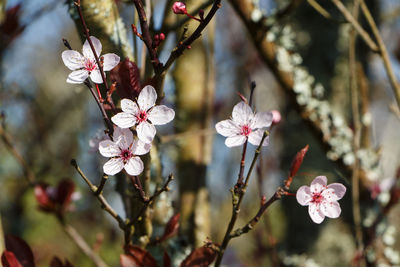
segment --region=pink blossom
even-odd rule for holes
[[[187,12],[185,4],[182,2],[175,2],[172,7],[173,12],[176,14],[187,14]]]
[[[317,176],[312,182],[310,186],[303,186],[299,188],[296,194],[296,198],[299,204],[303,206],[308,206],[309,214],[314,223],[320,224],[324,220],[325,216],[331,218],[338,218],[341,212],[340,204],[337,201],[341,199],[344,195],[346,191],[346,187],[339,183],[334,183],[327,186],[327,178],[324,176]]]
[[[274,124],[278,124],[281,120],[281,115],[279,111],[277,110],[272,110],[271,112],[273,116],[273,120],[272,123]]]
[[[98,67],[96,62],[95,57],[90,47],[88,40],[86,40],[83,46],[81,55],[78,51],[72,50],[67,50],[62,52],[62,59],[65,65],[72,71],[69,75],[67,79],[67,83],[77,84],[82,83],[89,77],[95,83],[101,84],[103,82],[100,71]],[[109,71],[115,67],[119,63],[120,57],[112,53],[109,53],[102,56],[103,64],[103,71]],[[100,57],[102,46],[99,40],[95,37],[91,36],[90,38],[92,42],[97,55],[100,59]]]
[[[168,123],[174,118],[175,114],[174,110],[171,109],[164,105],[155,105],[157,97],[156,91],[152,86],[148,85],[142,89],[138,97],[137,102],[135,102],[129,99],[121,99],[121,107],[122,111],[111,118],[113,123],[122,128],[129,128],[136,125],[136,130],[138,138],[145,143],[151,143],[156,133],[155,125],[162,125]]]
[[[136,155],[143,155],[149,152],[152,144],[147,144],[137,139],[135,141],[132,132],[128,129],[123,129],[116,127],[113,134],[113,141],[109,140],[104,140],[99,143],[99,153],[105,157],[111,157],[111,159],[104,164],[103,169],[104,173],[108,175],[114,175],[118,173],[123,169],[130,175],[138,175],[142,172],[144,167],[141,159]]]
[[[262,128],[270,127],[272,123],[272,112],[259,112],[254,114],[249,105],[243,102],[240,102],[234,106],[232,114],[232,119],[222,121],[217,123],[215,127],[218,133],[226,137],[225,144],[229,147],[239,146],[243,144],[247,140],[252,144],[257,146],[260,144],[264,131]],[[268,137],[263,141],[263,146],[268,145],[269,141]]]

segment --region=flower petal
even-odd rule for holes
[[[127,128],[131,127],[135,125],[137,120],[135,116],[133,114],[124,112],[119,112],[121,113],[118,113],[112,117],[111,116],[111,121],[116,125],[121,128]]]
[[[143,155],[149,152],[151,148],[151,143],[146,143],[140,140],[141,139],[136,139],[133,144],[131,150],[131,152],[135,155]]]
[[[120,150],[117,144],[110,140],[104,140],[99,143],[99,147],[98,148],[101,155],[105,157],[112,157],[117,156],[120,154]]]
[[[297,190],[296,197],[297,201],[300,205],[304,206],[309,205],[309,204],[312,199],[312,197],[310,187],[306,186],[302,186]]]
[[[108,53],[104,55],[103,56],[103,70],[105,71],[109,71],[113,69],[120,61],[120,57],[113,53]]]
[[[263,134],[264,134],[264,130],[260,129],[257,130],[252,132],[251,132],[249,136],[248,137],[248,141],[252,144],[256,146],[259,146],[260,142],[261,142]],[[262,146],[267,146],[269,143],[269,136],[267,136],[264,140]]]
[[[235,136],[227,137],[227,139],[225,140],[225,144],[228,148],[229,147],[239,146],[245,143],[246,137],[242,135],[237,135]]]
[[[327,184],[327,180],[326,176],[317,176],[312,182],[310,186],[311,191],[314,192],[320,193],[321,191],[325,189]]]
[[[95,58],[89,43],[87,39],[84,44],[82,49],[82,53],[85,58],[90,58],[94,59]],[[102,50],[102,46],[100,41],[95,37],[94,36],[90,36],[90,39],[92,42],[97,55],[98,56],[100,56]]]
[[[332,202],[327,201],[323,201],[320,206],[321,212],[326,216],[330,218],[337,218],[340,216],[341,210],[339,203],[336,201],[330,201]]]
[[[253,120],[252,121],[251,127],[252,129],[265,128],[271,126],[273,119],[273,114],[270,112],[259,112],[257,113],[256,113]]]
[[[114,175],[118,173],[124,168],[124,164],[122,159],[120,158],[112,158],[104,164],[103,169],[104,173],[108,175]]]
[[[322,191],[321,195],[325,200],[330,202],[331,201],[335,201],[339,200],[338,196],[335,194],[335,190],[332,188],[327,188]]]
[[[334,183],[329,185],[328,184],[328,189],[333,189],[336,196],[337,196],[337,200],[341,199],[344,195],[346,192],[346,187],[342,184],[338,183]]]
[[[103,83],[103,80],[101,75],[100,70],[96,69],[97,70],[93,70],[90,74],[90,78],[94,83],[101,84]]]
[[[136,126],[137,135],[140,140],[146,143],[151,143],[153,140],[156,133],[156,129],[155,129],[154,125],[151,124],[147,122],[142,122]]]
[[[148,120],[149,120],[155,125],[161,125],[165,124],[169,122],[174,119],[175,114],[174,110],[164,105],[160,105],[158,106],[154,106],[148,113]]]
[[[121,108],[123,112],[131,113],[131,114],[135,115],[139,112],[139,108],[137,104],[133,101],[125,98],[121,100]]]
[[[129,175],[137,176],[138,175],[143,172],[144,166],[144,165],[142,161],[139,157],[133,157],[125,164],[124,168]]]
[[[137,101],[140,109],[146,111],[155,105],[156,100],[157,98],[157,94],[153,86],[148,85],[143,88],[138,97],[138,99]]]
[[[67,83],[75,84],[79,84],[84,82],[87,79],[89,75],[87,71],[85,70],[77,70],[72,72],[71,72],[68,77],[66,81],[67,81]]]
[[[308,211],[310,216],[314,223],[320,224],[323,220],[324,220],[325,216],[321,211],[319,205],[313,203],[309,205]]]
[[[249,124],[253,119],[254,117],[253,111],[251,110],[250,106],[245,103],[242,101],[234,106],[232,114],[233,121],[238,124],[241,125]]]
[[[115,143],[122,149],[129,149],[131,145],[133,142],[133,135],[130,129],[128,128],[124,128],[126,129],[119,129],[116,134],[115,132],[113,138]]]
[[[237,126],[233,120],[224,120],[219,122],[215,125],[215,127],[217,132],[223,136],[226,136],[224,137],[239,135],[240,133],[240,129],[238,125]]]
[[[78,52],[74,50],[66,50],[62,52],[62,59],[65,65],[71,70],[76,70],[84,67],[84,57]]]

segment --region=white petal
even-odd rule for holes
[[[174,119],[175,114],[174,110],[164,105],[160,105],[158,106],[154,106],[148,113],[148,120],[149,120],[155,125],[161,125],[165,124],[169,122]]]
[[[322,213],[326,216],[330,218],[337,218],[340,216],[341,210],[339,203],[336,201],[327,202],[329,201],[323,201],[320,206]]]
[[[309,204],[312,199],[311,190],[310,192],[310,187],[306,186],[302,186],[297,190],[296,197],[297,201],[300,205],[304,206],[309,205]]]
[[[251,127],[253,129],[263,128],[271,126],[273,118],[273,114],[270,112],[260,112],[256,113],[252,122]]]
[[[97,70],[92,71],[90,75],[90,78],[94,83],[101,84],[103,83],[103,80],[101,75],[100,70],[96,69]]]
[[[98,147],[100,154],[104,156],[105,157],[112,157],[117,156],[120,154],[120,150],[117,144],[116,144],[110,140],[104,140],[99,143],[99,147]]]
[[[223,136],[226,136],[224,137],[239,135],[240,133],[240,128],[238,125],[237,126],[233,120],[224,120],[219,122],[215,125],[215,127],[217,132]]]
[[[121,113],[118,113],[112,117],[111,116],[111,121],[119,127],[123,128],[127,128],[131,127],[135,125],[137,120],[136,121],[136,116],[132,115],[134,114],[123,112],[119,112]]]
[[[242,101],[234,106],[232,114],[233,121],[238,124],[241,125],[248,124],[253,120],[254,116],[254,115],[249,105],[248,105]]]
[[[249,136],[248,137],[248,141],[252,144],[256,146],[259,146],[260,143],[263,135],[264,134],[264,130],[261,129],[251,132]],[[264,140],[262,146],[267,146],[269,143],[269,136],[267,136]]]
[[[321,211],[319,205],[313,203],[309,205],[309,207],[308,211],[310,216],[314,223],[320,224],[324,219],[325,217],[323,213]]]
[[[225,144],[228,148],[229,147],[239,146],[245,143],[246,137],[242,135],[236,135],[238,136],[233,136],[229,137],[225,140]]]
[[[122,159],[120,158],[112,158],[104,164],[103,169],[104,173],[108,175],[114,175],[118,173],[124,168],[124,164]]]
[[[67,50],[62,52],[62,59],[65,65],[71,70],[76,70],[84,67],[84,58],[79,52],[72,50]]]
[[[83,45],[82,52],[85,58],[90,58],[94,59],[95,58],[93,54],[92,50],[88,41],[87,39]],[[97,55],[98,56],[100,56],[102,50],[102,46],[100,41],[95,37],[94,36],[90,36],[90,38],[92,42]]]
[[[78,70],[71,72],[68,77],[66,81],[68,82],[66,83],[78,84],[82,83],[87,79],[89,75],[87,71],[85,70]]]
[[[121,100],[121,107],[122,111],[135,115],[139,112],[139,108],[135,102],[129,99],[124,98],[124,99]]]
[[[330,201],[335,201],[339,200],[338,196],[335,194],[335,190],[332,188],[327,188],[322,191],[321,196],[325,199],[323,200]]]
[[[317,176],[312,182],[310,186],[311,191],[314,192],[320,193],[321,192],[325,189],[327,184],[327,180],[326,176]]]
[[[133,144],[131,150],[131,152],[135,155],[143,155],[149,152],[151,148],[151,143],[146,143],[140,140],[141,139],[136,139]]]
[[[157,99],[157,95],[155,90],[153,86],[148,85],[143,88],[138,97],[138,99],[137,101],[140,109],[146,111],[155,105],[156,99]]]
[[[333,189],[335,194],[336,194],[337,198],[337,200],[341,199],[344,195],[346,192],[346,187],[343,185],[339,183],[335,183],[328,185],[329,190],[330,189]]]
[[[155,129],[154,125],[151,124],[147,122],[142,122],[136,126],[137,135],[139,139],[145,143],[151,143],[153,140],[156,133],[156,129]]]
[[[139,157],[133,157],[125,164],[124,168],[129,175],[137,176],[138,175],[143,172],[144,166],[144,165],[142,161]]]
[[[129,128],[125,128],[127,129],[120,129],[120,135],[115,135],[115,132],[114,135],[114,142],[122,149],[129,149],[129,148],[133,142],[133,135]]]
[[[102,56],[103,58],[103,70],[105,71],[109,71],[113,69],[120,61],[120,57],[113,53],[109,53]]]

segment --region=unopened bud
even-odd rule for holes
[[[172,7],[173,12],[176,14],[187,14],[186,5],[182,2],[175,2]]]
[[[279,111],[277,110],[272,110],[271,112],[273,117],[272,120],[272,124],[278,124],[281,120],[281,115]]]
[[[293,161],[290,170],[289,178],[293,178],[295,176],[303,161],[304,157],[308,150],[309,146],[310,145],[307,145],[297,153],[294,160]]]
[[[165,34],[164,33],[160,33],[159,36],[160,41],[164,41],[165,39]]]
[[[202,9],[199,10],[199,15],[202,21],[203,19],[204,21],[204,10]]]

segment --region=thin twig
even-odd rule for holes
[[[324,17],[327,19],[332,19],[332,17],[329,12],[320,5],[317,1],[313,0],[307,0],[308,4],[312,7],[319,13]]]

